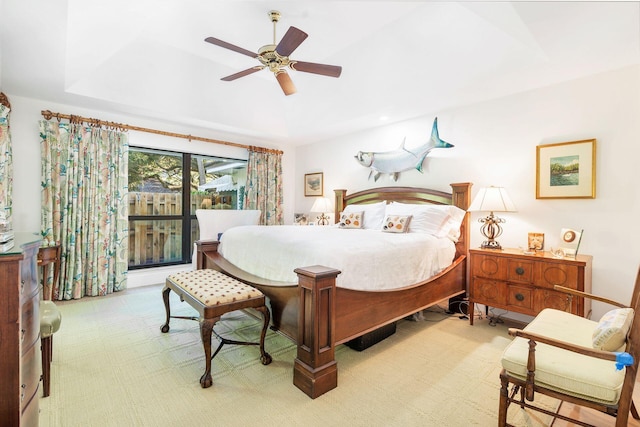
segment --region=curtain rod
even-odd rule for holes
[[[184,139],[191,141],[193,140],[243,148],[248,150],[282,155],[284,151],[252,146],[226,141],[178,133],[170,132],[147,128],[90,118],[74,115],[70,115],[58,113],[54,113],[49,110],[42,110],[41,114],[47,121],[54,117],[59,121],[63,119],[67,119],[72,123],[86,123],[92,126],[100,127],[103,126],[118,130],[131,130],[156,134]]]

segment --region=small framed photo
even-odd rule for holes
[[[528,233],[528,249],[531,251],[540,251],[544,249],[544,233],[541,233],[532,232]]]
[[[302,213],[294,213],[294,225],[308,225],[308,217],[306,214]]]
[[[304,195],[307,197],[312,197],[323,196],[323,173],[315,173],[305,174],[304,179]]]
[[[543,145],[537,146],[536,161],[536,199],[583,198],[595,198],[596,168],[596,139]]]

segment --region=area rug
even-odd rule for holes
[[[399,320],[395,335],[361,352],[342,345],[337,348],[338,387],[316,399],[310,399],[292,384],[293,362],[297,348],[287,339],[269,330],[265,347],[274,360],[268,367],[260,364],[258,347],[225,345],[212,364],[213,387],[202,389],[198,381],[204,370],[203,352],[197,321],[172,319],[169,334],[159,332],[165,317],[160,284],[121,292],[110,296],[58,303],[63,315],[62,327],[55,336],[50,397],[40,399],[40,426],[178,426],[199,425],[222,426],[459,426],[464,425],[493,426],[497,424],[500,360],[501,352],[511,340],[504,325],[490,326],[487,320],[477,320],[473,326],[456,315],[448,315],[439,306],[424,312],[425,321]],[[259,335],[260,322],[240,312],[225,316],[215,329],[221,335],[240,340],[254,340]],[[549,421],[548,417],[532,414],[512,404],[508,421],[517,426],[545,426]],[[172,293],[172,314],[190,315],[196,313]],[[552,410],[558,403],[550,400],[545,404]]]

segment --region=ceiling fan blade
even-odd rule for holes
[[[286,71],[282,70],[276,73],[276,78],[281,87],[286,96],[296,93],[296,89],[290,77]]]
[[[285,56],[288,57],[309,35],[295,27],[291,26],[276,47],[275,51],[281,56]]]
[[[229,43],[218,39],[213,37],[206,37],[205,41],[218,46],[249,56],[253,58],[257,58],[258,54],[247,50]]]
[[[333,65],[321,64],[299,61],[292,61],[289,66],[293,69],[297,71],[305,72],[323,75],[337,78],[341,75],[342,67]]]
[[[239,78],[249,75],[261,70],[265,67],[257,66],[239,72],[225,77],[221,78],[221,80],[226,81],[232,81]]]

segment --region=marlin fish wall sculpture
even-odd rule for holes
[[[355,157],[360,164],[371,169],[369,179],[373,175],[376,182],[381,174],[390,174],[395,182],[401,173],[414,168],[422,173],[423,163],[426,157],[433,148],[450,148],[455,146],[440,139],[437,124],[437,116],[434,120],[430,138],[426,143],[411,150],[406,149],[404,140],[398,149],[385,152],[366,152],[360,151]]]

